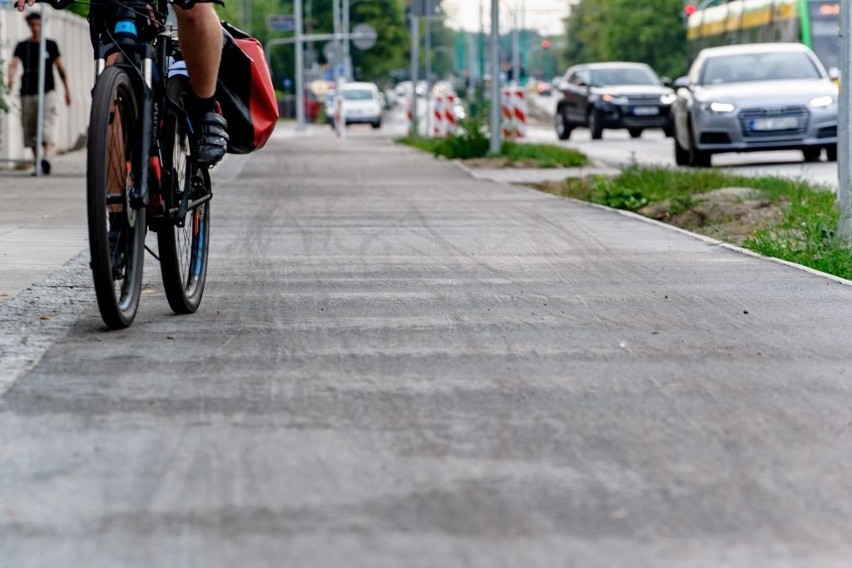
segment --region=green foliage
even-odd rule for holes
[[[462,134],[443,138],[431,138],[409,137],[397,141],[431,153],[438,157],[444,157],[450,159],[473,159],[487,156],[490,148],[490,140],[482,123],[476,120],[469,119],[461,123]],[[499,157],[505,158],[511,162],[523,161],[538,162],[538,167],[581,167],[587,165],[588,159],[584,154],[568,148],[543,144],[521,144],[513,142],[504,142]]]
[[[801,181],[786,194],[789,202],[784,219],[776,226],[758,231],[743,243],[745,247],[765,255],[783,259],[852,280],[852,247],[835,236],[839,215],[835,194],[828,191],[815,191]]]
[[[640,190],[630,190],[619,187],[604,187],[597,200],[601,204],[611,207],[624,210],[635,211],[643,207],[649,203],[648,199]]]
[[[488,153],[490,144],[489,137],[485,134],[483,126],[481,122],[473,120],[462,121],[461,125],[462,134],[441,139],[432,152],[437,156],[443,156],[450,159],[469,159],[485,157]]]
[[[535,160],[539,162],[539,167],[551,168],[556,167],[581,167],[588,164],[588,158],[583,154],[575,150],[559,146],[543,144],[522,144],[508,141],[503,143],[501,155],[512,161]]]
[[[639,2],[632,0],[581,0],[573,9],[566,26],[567,38],[566,54],[571,64],[587,62],[624,60],[647,63],[662,75],[673,77],[684,74],[687,64],[685,31],[681,17],[684,0],[646,0]]]
[[[390,70],[407,66],[406,59],[408,52],[408,31],[405,24],[404,9],[405,1],[399,0],[351,0],[350,21],[352,27],[360,23],[368,23],[376,29],[379,35],[375,47],[362,52],[352,46],[353,69],[361,72],[356,77],[360,80],[376,80],[384,78]],[[220,17],[252,34],[264,44],[271,38],[293,37],[291,33],[267,32],[265,25],[266,16],[272,14],[294,14],[293,0],[252,0],[251,22],[244,22],[246,15],[240,12],[241,2],[225,2],[225,6],[217,7]],[[334,29],[332,0],[306,0],[304,4],[305,33],[331,33]],[[271,52],[271,70],[275,84],[280,86],[282,78],[295,78],[295,45],[276,45]],[[316,50],[319,64],[324,64],[323,52],[324,42],[308,44],[307,51]]]

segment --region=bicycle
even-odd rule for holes
[[[193,133],[186,106],[191,90],[186,74],[181,72],[179,40],[167,24],[169,0],[143,1],[93,0],[90,4],[90,30],[95,58],[96,72],[88,134],[87,169],[87,207],[90,262],[99,311],[104,322],[111,330],[129,327],[136,316],[141,295],[145,249],[159,261],[166,299],[176,314],[194,313],[200,305],[207,275],[212,189],[208,169],[197,164],[192,154],[189,136]],[[157,234],[159,256],[144,244],[148,228]],[[75,0],[50,0],[53,8],[64,9]],[[174,2],[188,9],[196,0]]]

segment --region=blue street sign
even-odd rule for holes
[[[273,15],[275,14],[266,16],[266,27],[269,32],[291,32],[295,31],[295,16],[291,15]]]

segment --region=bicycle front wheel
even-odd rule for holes
[[[146,209],[132,207],[130,198],[136,175],[134,169],[137,158],[138,110],[134,93],[128,74],[118,67],[107,67],[98,79],[94,91],[90,118],[87,163],[87,205],[91,266],[99,310],[103,320],[110,329],[120,329],[129,326],[135,317],[141,293],[146,225]]]
[[[208,169],[198,167],[190,155],[186,116],[186,102],[191,93],[188,78],[179,75],[169,79],[167,85],[168,98],[184,110],[172,109],[166,113],[162,129],[163,173],[163,196],[166,207],[166,218],[157,232],[162,278],[168,302],[173,311],[178,314],[194,313],[200,305],[206,281],[209,242],[211,185]],[[181,220],[178,214],[185,208],[185,217]]]

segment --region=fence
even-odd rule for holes
[[[93,58],[87,22],[84,18],[67,12],[53,10],[45,4],[37,4],[47,12],[44,32],[45,36],[56,41],[66,70],[72,97],[72,106],[66,106],[63,99],[64,91],[57,73],[58,110],[56,133],[56,151],[63,152],[74,148],[85,142],[91,99],[90,93],[94,80]],[[6,167],[13,161],[32,160],[32,152],[23,146],[20,118],[20,99],[16,87],[15,92],[5,95],[11,107],[10,113],[0,113],[0,167]],[[23,16],[14,9],[0,9],[0,62],[5,76],[16,45],[19,41],[28,39],[31,35]],[[15,85],[20,87],[20,70]]]

